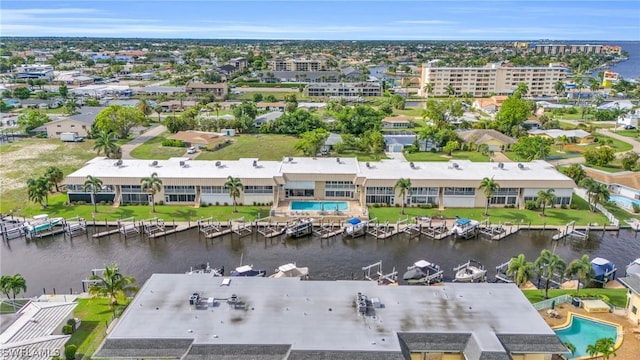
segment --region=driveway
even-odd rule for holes
[[[160,125],[152,128],[143,133],[140,134],[129,142],[121,146],[122,154],[122,159],[133,159],[131,156],[131,151],[140,145],[158,135],[168,130],[164,125]]]

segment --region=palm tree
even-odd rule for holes
[[[500,189],[499,184],[492,178],[485,177],[481,182],[478,189],[484,189],[483,192],[487,199],[484,215],[487,216],[488,214],[488,209],[491,199],[496,191]]]
[[[136,281],[135,278],[129,276],[125,276],[120,273],[117,265],[112,263],[112,266],[106,266],[101,276],[96,274],[91,276],[89,280],[96,280],[96,284],[89,287],[89,293],[94,297],[100,296],[109,298],[109,304],[112,308],[115,315],[115,305],[118,305],[118,299],[126,297],[126,295],[134,293],[139,289],[134,285]]]
[[[551,280],[555,273],[564,274],[566,269],[566,262],[556,254],[553,253],[546,249],[543,249],[538,257],[534,263],[534,265],[537,270],[538,276],[545,279],[545,298],[548,298],[548,291],[550,286]]]
[[[156,172],[153,172],[150,177],[145,177],[141,179],[141,189],[148,192],[151,198],[152,212],[155,213],[155,200],[154,198],[156,193],[161,190],[162,180],[158,176]]]
[[[449,97],[452,97],[456,95],[456,91],[454,87],[450,84],[449,83],[445,89],[446,92]]]
[[[75,98],[71,98],[66,101],[64,106],[64,110],[67,115],[72,115],[76,113],[76,109],[80,107]]]
[[[40,204],[43,208],[46,207],[45,199],[47,199],[51,183],[44,177],[41,177],[36,179],[31,178],[27,180],[27,186],[28,198],[32,201]]]
[[[26,282],[24,278],[21,274],[17,273],[19,274],[12,275],[9,281],[9,288],[11,291],[13,299],[15,299],[17,294],[21,292],[26,292],[27,290]]]
[[[84,183],[83,187],[83,191],[87,191],[90,190],[92,194],[92,202],[94,205],[94,212],[97,213],[97,209],[96,194],[102,189],[103,183],[101,179],[88,175],[87,178]]]
[[[399,189],[399,194],[402,199],[402,207],[401,214],[405,215],[404,210],[406,202],[406,196],[411,194],[412,192],[411,188],[412,184],[410,179],[400,178],[396,183],[394,186],[394,190]]]
[[[614,339],[610,337],[605,337],[607,338],[601,338],[597,340],[596,341],[596,347],[598,351],[602,356],[604,360],[608,360],[611,355],[617,356],[615,350],[615,343]]]
[[[99,155],[103,153],[109,158],[115,158],[121,151],[118,146],[116,140],[116,134],[112,132],[102,131],[97,135],[93,150],[97,150],[97,154]]]
[[[597,346],[597,343],[593,343],[595,344],[591,344],[587,345],[586,351],[588,355],[592,358],[596,358],[599,352],[599,350]]]
[[[219,110],[223,109],[222,108],[221,104],[217,102],[215,102],[211,105],[211,109],[215,111],[216,113],[216,123],[215,121],[216,127],[216,131],[219,127],[220,120],[219,117]]]
[[[233,199],[234,210],[232,211],[237,214],[237,210],[236,208],[237,204],[236,199],[240,196],[242,191],[243,191],[243,186],[239,178],[235,178],[231,176],[230,175],[224,185],[225,187],[229,189],[229,194]]]
[[[609,201],[610,197],[610,193],[608,189],[607,185],[601,183],[597,183],[597,185],[593,190],[593,195],[592,199],[594,204],[594,208],[597,208],[597,205],[601,203]]]
[[[137,107],[145,116],[149,116],[153,111],[147,99],[145,98],[141,98],[143,99],[140,99],[138,104]]]
[[[545,191],[543,190],[538,191],[537,196],[537,200],[538,206],[542,205],[542,216],[545,216],[545,211],[546,205],[554,206],[553,205],[557,197],[554,193],[556,189],[549,189]]]
[[[163,112],[163,108],[159,105],[157,105],[152,109],[157,113],[158,117],[158,122],[161,122],[161,118],[160,116]]]
[[[58,168],[54,166],[52,166],[46,169],[45,175],[54,185],[55,183],[56,192],[59,192],[59,188],[58,184],[64,179],[64,175],[62,171]]]
[[[429,94],[430,96],[433,92],[433,84],[430,82],[429,82],[424,85],[423,90],[426,100],[428,100]],[[426,101],[425,103],[425,108],[426,106]]]
[[[524,254],[519,254],[518,256],[511,259],[507,269],[506,274],[514,277],[514,280],[517,286],[521,286],[525,284],[530,278],[532,274],[533,267],[532,263],[527,261]]]
[[[567,347],[567,348],[572,355],[574,354],[576,350],[576,346],[572,343],[568,341],[567,341],[565,342],[564,343],[565,347]]]
[[[556,138],[556,142],[563,151],[565,144],[567,144],[569,142],[569,138],[565,135],[561,135]]]
[[[578,96],[576,102],[577,103],[579,100],[580,102],[582,89],[586,88],[585,87],[584,81],[582,77],[581,76],[577,76],[579,77],[575,78],[576,89],[578,90]]]
[[[569,263],[567,270],[567,275],[570,276],[577,275],[578,279],[577,292],[579,292],[581,280],[586,286],[588,280],[593,276],[593,269],[588,255],[584,254],[580,259],[575,259]]]
[[[556,93],[558,97],[563,94],[565,90],[565,83],[559,80],[554,85],[554,90]]]
[[[12,276],[8,275],[3,275],[1,276],[0,277],[0,291],[8,298],[10,298]]]
[[[579,186],[586,189],[588,198],[588,202],[590,207],[592,211],[595,211],[593,206],[592,208],[592,196],[595,192],[595,190],[598,186],[598,182],[597,182],[593,179],[589,177],[585,177],[579,182]]]

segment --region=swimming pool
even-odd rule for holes
[[[618,339],[618,331],[620,326],[609,323],[602,322],[596,319],[580,316],[569,312],[569,323],[560,328],[554,328],[557,335],[563,343],[569,342],[575,346],[576,350],[574,354],[567,354],[569,359],[577,359],[589,356],[586,350],[588,345],[594,344],[598,339],[610,337],[615,340],[615,348],[619,347],[622,338]]]
[[[614,201],[615,202],[620,206],[630,209],[632,208],[632,204],[637,204],[635,205],[640,206],[640,201],[636,201],[622,196],[616,195],[610,195],[610,201]]]
[[[336,209],[340,211],[344,211],[348,210],[348,203],[344,201],[291,201],[291,210],[304,211],[335,211]]]

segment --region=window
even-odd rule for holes
[[[244,193],[247,194],[272,194],[273,192],[273,187],[271,186],[245,186],[244,189]]]
[[[202,186],[201,188],[201,192],[207,194],[224,194],[228,193],[228,189],[227,189],[223,186]]]
[[[167,195],[167,199],[168,198],[170,202],[191,202],[195,201],[195,194],[179,194],[175,195]]]
[[[471,188],[469,188],[446,187],[445,186],[444,195],[448,195],[469,196],[474,196],[475,194],[475,188],[469,187]]]
[[[167,185],[169,186],[164,186],[165,195],[166,194],[195,194],[195,187],[193,186],[175,186]]]

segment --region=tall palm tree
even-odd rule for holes
[[[554,90],[556,93],[558,97],[563,94],[565,90],[565,83],[559,80],[554,85]]]
[[[518,256],[511,259],[507,268],[506,274],[514,277],[514,280],[517,286],[521,286],[525,284],[531,278],[533,270],[533,263],[527,261],[524,254],[519,254]]]
[[[593,274],[593,269],[588,255],[584,254],[580,259],[575,259],[569,263],[567,270],[567,275],[570,276],[577,275],[578,279],[577,292],[579,292],[580,286],[580,282],[583,282],[586,286],[588,280],[592,278]]]
[[[488,209],[491,199],[494,195],[496,191],[500,189],[499,184],[492,178],[485,177],[481,182],[478,189],[483,189],[483,192],[487,199],[485,209],[484,216],[488,215]]]
[[[578,96],[576,100],[576,105],[581,98],[581,93],[585,86],[583,78],[580,76],[579,76],[575,78],[575,82],[576,88],[578,91]]]
[[[430,82],[429,82],[424,85],[423,90],[426,99],[427,101],[429,97],[433,92],[433,84]],[[426,107],[426,101],[425,103],[425,109]]]
[[[129,276],[125,276],[120,273],[117,265],[112,263],[112,266],[106,266],[101,276],[96,274],[90,277],[90,280],[96,280],[95,284],[89,287],[89,293],[95,297],[108,297],[110,307],[112,307],[115,314],[115,305],[118,305],[118,299],[120,299],[134,293],[138,290],[134,284],[136,283],[136,279]]]
[[[607,185],[601,183],[597,183],[597,186],[594,186],[592,199],[594,204],[594,208],[597,208],[597,205],[601,203],[609,201],[610,197],[610,193],[608,189]]]
[[[400,178],[396,183],[394,186],[394,190],[400,189],[399,190],[399,194],[402,199],[402,207],[401,214],[405,214],[404,210],[406,202],[406,196],[411,194],[412,192],[411,188],[412,186],[411,181],[410,179]]]
[[[99,178],[88,175],[84,183],[83,187],[83,191],[87,191],[90,190],[92,194],[92,202],[94,205],[94,212],[97,213],[97,209],[96,194],[101,190],[103,185],[103,181]]]
[[[216,113],[216,123],[215,121],[216,127],[216,131],[219,127],[220,120],[219,117],[219,112],[222,108],[221,104],[217,102],[215,102],[211,105],[211,109],[215,111]]]
[[[62,171],[58,168],[54,166],[51,166],[46,169],[45,175],[54,185],[55,183],[56,192],[59,192],[59,182],[60,182],[64,179],[64,175]]]
[[[116,141],[116,134],[112,132],[102,131],[97,135],[93,150],[96,150],[99,156],[102,152],[109,158],[115,158],[115,157],[119,151],[119,147]]]
[[[157,113],[158,117],[158,122],[161,122],[161,118],[160,116],[163,112],[163,108],[159,105],[157,105],[152,109]]]
[[[585,177],[577,184],[581,187],[586,189],[588,198],[588,202],[590,207],[592,211],[595,211],[593,206],[592,208],[592,196],[595,192],[595,191],[598,186],[598,182],[597,182],[593,179],[589,177]]]
[[[557,197],[554,193],[556,189],[549,189],[545,191],[543,190],[538,191],[537,196],[537,201],[538,205],[542,205],[542,216],[545,216],[545,209],[547,205],[553,206],[554,203]]]
[[[27,180],[27,186],[28,198],[32,201],[40,204],[43,208],[47,206],[45,200],[48,196],[48,192],[50,187],[48,181],[44,181],[42,177],[35,179],[31,178]]]
[[[11,291],[13,299],[15,299],[17,294],[21,292],[26,292],[27,290],[26,281],[22,275],[18,273],[10,277],[9,284],[8,286]]]
[[[236,199],[240,196],[242,191],[243,191],[243,186],[239,178],[235,177],[229,176],[226,181],[224,185],[225,187],[229,189],[229,194],[233,199],[234,210],[232,212],[237,213],[237,203]]]
[[[599,353],[599,350],[597,346],[597,343],[593,343],[595,344],[591,344],[587,345],[586,352],[591,358],[596,358]]]
[[[610,337],[605,337],[607,338],[601,338],[597,340],[596,341],[596,347],[598,351],[602,356],[604,360],[608,360],[609,359],[611,355],[617,356],[615,350],[615,343],[614,339]]]
[[[12,276],[10,275],[1,275],[0,278],[0,291],[8,298],[10,298]]]
[[[150,177],[145,177],[141,179],[141,187],[142,191],[147,191],[151,197],[152,211],[155,214],[155,194],[160,191],[162,184],[162,180],[158,176],[157,172],[153,172]]]
[[[145,116],[149,116],[153,111],[147,99],[145,98],[141,98],[143,99],[140,99],[138,104],[137,107]]]
[[[548,292],[550,285],[552,277],[557,273],[561,274],[561,277],[565,273],[566,269],[566,262],[556,254],[553,253],[546,249],[543,249],[538,257],[534,263],[536,269],[539,277],[545,277],[545,298],[548,298]]]
[[[452,84],[448,84],[445,89],[446,92],[449,97],[452,97],[456,95],[456,91]]]

